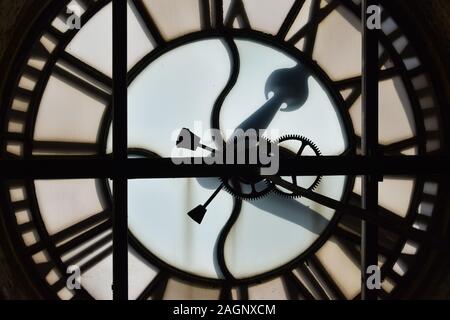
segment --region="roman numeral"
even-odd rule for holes
[[[66,265],[77,265],[81,263],[80,268],[82,272],[85,272],[97,264],[112,253],[112,233],[110,232],[112,224],[109,211],[104,211],[51,236],[51,240],[58,244],[56,248]],[[84,247],[73,255],[71,253],[82,247]]]
[[[209,30],[215,28],[219,29],[223,27],[224,23],[223,9],[224,3],[223,5],[223,0],[200,0],[199,6],[200,12],[201,26],[203,30]]]
[[[300,12],[305,2],[305,0],[296,0],[290,10],[279,31],[277,35],[278,39],[284,40],[286,37],[288,33]]]
[[[63,261],[66,266],[80,264],[81,272],[85,272],[111,254],[113,246],[109,246],[105,249],[99,250],[110,242],[112,237],[109,235],[93,241],[96,237],[111,228],[110,216],[110,212],[105,210],[65,229],[51,236],[48,241],[56,244],[56,252],[61,255]],[[35,264],[37,269],[43,276],[48,275],[56,267],[55,261],[50,259],[49,261]],[[58,292],[66,286],[65,270],[61,270],[62,274],[51,286],[53,291]],[[39,242],[27,249],[30,255],[40,254],[44,254],[45,251],[43,242]],[[73,299],[84,299],[89,295],[83,290],[75,292]],[[63,258],[65,254],[71,254],[74,250],[78,250],[79,248],[83,248],[67,259]]]
[[[411,148],[417,147],[419,142],[418,138],[416,137],[413,137],[406,139],[387,145],[381,145],[379,148],[382,153],[389,155],[401,155],[401,152]]]
[[[109,220],[111,212],[107,210],[94,215],[67,228],[51,236],[52,240],[58,243],[62,242],[65,240],[82,233],[97,225],[101,223]]]
[[[150,13],[143,2],[143,0],[131,0],[137,12],[145,26],[147,34],[153,39],[154,43],[158,46],[164,45],[166,42],[163,37],[158,27],[155,22]]]
[[[89,65],[80,60],[67,52],[63,52],[60,57],[59,61],[63,64],[76,72],[76,73],[86,77],[94,81],[100,85],[107,91],[112,92],[112,79],[108,76]]]
[[[78,88],[82,92],[95,98],[105,103],[109,102],[111,97],[111,86],[112,80],[102,74],[98,71],[80,61],[78,61],[74,58],[68,58],[70,57],[67,53],[54,68],[54,75],[71,86]]]
[[[335,82],[335,84],[339,90],[351,89],[361,85],[362,81],[362,76],[361,75],[354,77],[345,79],[338,81]],[[391,68],[379,70],[379,81],[383,81],[389,79],[390,79],[396,76],[400,73],[398,68],[394,67]]]
[[[361,90],[362,79],[362,75],[357,75],[359,76],[340,80],[334,82],[338,90],[342,91],[347,90],[351,90],[351,92],[345,100],[346,109],[350,109],[361,95],[362,89]],[[395,67],[385,69],[379,69],[379,81],[383,81],[389,79],[391,79],[400,74],[399,69]]]
[[[320,8],[320,0],[313,0],[312,4],[308,23],[306,24],[289,39],[288,41],[294,45],[303,39],[305,39],[305,53],[311,56],[313,51],[317,33],[318,27],[321,22],[339,6],[340,1],[336,0],[333,0],[324,7]]]
[[[90,217],[51,236],[48,240],[56,244],[56,252],[61,255],[63,262],[68,265],[83,263],[79,266],[82,272],[85,272],[108,256],[112,251],[112,245],[106,246],[113,239],[111,233],[107,234],[107,231],[111,229],[110,211],[107,210]],[[43,252],[45,244],[41,241],[27,248],[27,251],[30,256]],[[50,260],[44,263],[38,264],[38,268],[47,275],[54,266],[54,262]],[[81,247],[86,246],[78,252],[73,255],[66,258],[65,255],[70,254]],[[95,239],[104,232],[106,234],[100,238]],[[99,252],[100,248],[107,247]]]
[[[242,0],[232,0],[230,7],[227,14],[225,18],[224,25],[229,28],[232,28],[235,21],[237,21],[240,27],[243,28],[247,29],[251,29],[250,21],[249,20],[244,4]]]
[[[360,265],[361,257],[360,245],[361,243],[361,221],[351,216],[344,215],[335,230],[334,234],[335,240],[339,245],[343,251],[356,265]],[[396,242],[391,241],[386,232],[385,233],[382,228],[378,235],[378,251],[382,257],[388,257],[393,254]]]
[[[200,16],[202,29],[211,29],[213,24],[211,17],[211,5],[209,0],[200,0]]]
[[[148,285],[144,290],[139,296],[136,300],[147,300],[151,298],[153,300],[161,300],[163,299],[167,284],[169,279],[168,275],[164,272],[159,272],[155,277]]]
[[[287,294],[290,300],[295,300],[299,299],[308,300],[314,300],[314,297],[310,291],[303,284],[294,273],[290,272],[283,276],[283,280],[285,288],[286,288]]]
[[[308,288],[308,289],[311,294],[315,299],[326,300],[330,300],[330,298],[316,277],[316,276],[311,270],[308,266],[307,264],[301,264],[296,270],[299,275],[305,283]]]
[[[308,56],[312,57],[318,30],[318,25],[320,24],[314,24],[310,29],[304,39],[305,39],[303,50],[303,52],[307,54]],[[312,2],[310,14],[310,19],[308,20],[313,20],[319,13],[321,0],[313,0]]]
[[[324,289],[332,299],[345,300],[346,298],[337,284],[333,280],[326,270],[317,257],[313,256],[307,261],[308,266],[319,282]]]

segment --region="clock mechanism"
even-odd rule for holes
[[[321,156],[321,152],[317,145],[311,140],[303,136],[297,135],[286,135],[277,140],[280,151],[280,157],[293,158],[298,158],[304,156]],[[290,176],[292,177],[281,177],[284,179],[289,179],[291,183],[297,186],[301,186],[305,189],[312,191],[316,190],[320,184],[323,176],[305,177]],[[275,186],[273,190],[275,193],[284,197],[293,198],[300,198],[301,195],[285,189],[279,186]],[[292,148],[287,147],[296,147],[296,152],[291,151]]]

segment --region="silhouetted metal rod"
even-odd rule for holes
[[[128,156],[127,133],[127,0],[113,0],[113,155],[114,161],[126,161]],[[128,199],[128,180],[123,176],[113,176],[113,188],[114,192],[113,203],[113,300],[128,300],[128,217],[127,213]],[[70,166],[66,169],[70,170]]]
[[[378,84],[379,77],[378,73],[379,67],[379,50],[378,29],[374,28],[369,28],[368,23],[369,17],[368,10],[370,7],[374,8],[379,6],[378,0],[362,0],[362,20],[361,18],[363,32],[362,69],[362,133],[361,137],[362,147],[362,154],[365,156],[378,156],[378,140],[379,122],[378,115],[379,111]],[[378,228],[377,224],[363,219],[361,229],[361,300],[377,300],[378,296],[377,289],[368,287],[367,282],[370,275],[366,272],[370,266],[378,266]],[[362,206],[367,212],[375,213],[378,208],[378,186],[379,178],[375,175],[364,175],[362,178],[362,190],[361,194]]]
[[[244,176],[259,174],[260,165],[227,165],[187,164],[175,165],[170,158],[148,159],[136,159],[116,160],[109,158],[95,158],[88,159],[81,157],[75,157],[55,159],[41,157],[33,160],[0,160],[0,178],[7,179],[33,178],[38,179],[104,178],[114,178],[119,177],[131,179],[148,178],[174,178],[199,177]],[[298,159],[281,159],[278,175],[283,176],[332,175],[373,175],[377,176],[390,175],[404,175],[408,176],[429,175],[450,175],[450,157],[446,156],[439,157],[435,156],[403,156],[375,157],[353,156],[322,156],[320,157],[302,157]]]

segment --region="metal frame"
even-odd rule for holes
[[[128,120],[127,113],[127,92],[128,88],[127,73],[127,0],[114,0],[113,3],[113,161],[125,161],[128,157],[128,145],[127,130]],[[128,300],[128,211],[128,181],[126,177],[117,177],[113,179],[113,188],[114,192],[113,203],[113,300]]]
[[[370,30],[368,26],[368,9],[372,6],[379,6],[378,0],[363,0],[362,6],[363,54],[362,65],[363,63],[362,82],[362,124],[363,128],[362,137],[362,152],[364,156],[373,157],[378,155],[378,121],[378,75],[379,65],[378,56],[379,52],[378,45],[378,29]],[[367,271],[370,266],[378,266],[378,229],[377,225],[363,220],[362,225],[361,250],[361,267],[362,277],[361,298],[364,300],[376,300],[378,296],[377,290],[373,288],[368,288],[368,280],[369,275]],[[378,206],[378,181],[381,177],[374,175],[365,175],[362,179],[362,191],[361,196],[363,209],[376,213]]]

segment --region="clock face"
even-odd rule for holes
[[[137,0],[128,2],[128,144],[130,157],[164,158],[209,155],[205,150],[189,151],[174,148],[181,128],[188,128],[202,139],[203,144],[215,148],[211,129],[219,129],[224,141],[232,137],[235,129],[246,127],[265,130],[261,136],[278,144],[282,150],[302,156],[341,156],[361,153],[361,56],[360,1],[340,0],[242,0],[207,1],[195,0]],[[346,212],[296,195],[280,186],[270,186],[270,192],[261,192],[243,177],[237,177],[214,197],[201,224],[196,223],[186,213],[205,202],[224,181],[223,177],[212,178],[142,179],[128,181],[129,249],[129,290],[131,299],[354,299],[360,295],[360,262],[361,222]],[[10,74],[9,93],[2,104],[2,157],[24,159],[48,157],[99,157],[112,153],[111,96],[112,78],[112,3],[104,0],[90,1],[56,1],[46,9],[22,46],[27,56],[19,55]],[[34,281],[44,296],[71,299],[85,298],[110,299],[112,276],[112,189],[108,181],[96,179],[74,180],[35,180],[5,181],[2,202],[10,235]],[[439,108],[429,76],[413,44],[387,9],[383,8],[383,25],[380,41],[380,148],[385,155],[421,155],[437,152],[441,149]],[[434,212],[439,193],[439,181],[429,178],[385,176],[379,187],[379,215],[393,218],[396,224],[430,233],[437,222]],[[395,232],[388,224],[379,228],[379,262],[383,276],[381,299],[401,293],[424,253],[420,241]],[[281,178],[345,204],[361,205],[361,182],[359,177],[341,176]],[[82,273],[82,289],[73,291],[66,287],[68,266],[80,266]],[[81,29],[69,29],[67,7],[80,7]],[[277,110],[271,116],[261,115],[262,106],[272,100],[278,100]]]

